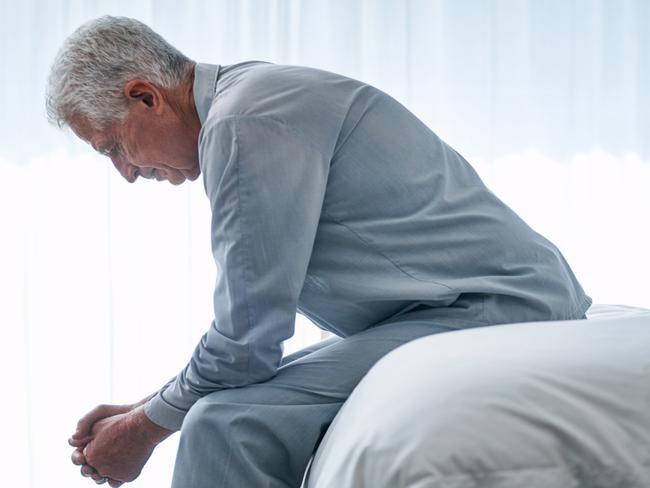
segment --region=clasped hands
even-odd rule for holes
[[[101,405],[93,409],[78,422],[76,431],[68,441],[71,446],[75,447],[71,457],[73,463],[80,466],[82,476],[90,477],[98,484],[108,483],[111,487],[118,487],[137,478],[157,444],[173,433],[152,422],[144,413],[144,405],[145,400],[136,404],[128,405]]]

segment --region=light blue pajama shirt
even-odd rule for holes
[[[214,292],[214,320],[200,341],[186,367],[144,406],[149,419],[171,430],[179,430],[186,413],[197,400],[212,391],[265,381],[275,374],[282,358],[282,342],[293,335],[296,312],[303,314],[319,326],[344,338],[406,313],[445,326],[462,328],[504,323],[581,318],[592,303],[557,247],[530,227],[485,186],[471,165],[401,104],[380,90],[357,80],[313,68],[250,61],[227,66],[196,64],[193,96],[202,126],[198,143],[203,183],[212,208],[211,237],[217,276]]]

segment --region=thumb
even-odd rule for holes
[[[90,439],[92,426],[96,422],[101,419],[122,413],[125,411],[125,406],[119,405],[99,405],[92,410],[80,419],[77,425],[76,431],[72,435],[71,439],[69,440],[70,444],[76,447],[81,443],[86,442]]]
[[[74,436],[68,439],[69,446],[78,447],[76,448],[84,447],[91,439],[92,441],[92,436],[78,437],[74,437]]]

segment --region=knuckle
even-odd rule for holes
[[[84,456],[86,464],[90,466],[96,471],[97,469],[95,456],[91,453],[90,454],[90,455],[85,452],[84,451]]]

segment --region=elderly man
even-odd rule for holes
[[[182,431],[173,478],[173,488],[256,487],[298,487],[313,451],[340,407],[369,368],[389,351],[409,341],[430,334],[503,323],[584,318],[591,303],[558,248],[533,230],[486,187],[468,162],[393,98],[368,84],[322,70],[253,61],[224,66],[193,62],[142,23],[129,18],[103,17],[83,25],[66,40],[54,62],[48,84],[47,109],[51,121],[72,131],[111,161],[125,179],[154,178],[176,184],[201,177],[212,209],[212,248],[218,272],[214,294],[214,319],[185,368],[157,392],[134,405],[101,405],[82,418],[70,441],[75,448],[72,457],[85,476],[116,486],[136,478],[156,445],[175,431]],[[293,335],[296,311],[337,336],[284,358],[281,343]]]

